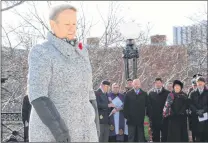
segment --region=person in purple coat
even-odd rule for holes
[[[122,142],[124,141],[124,137],[125,123],[123,111],[124,97],[124,95],[120,93],[119,92],[119,84],[115,83],[113,83],[112,86],[112,93],[111,91],[108,95],[110,102],[115,103],[115,100],[119,101],[122,104],[115,104],[115,108],[112,108],[112,110],[109,116],[110,116],[110,122],[109,120],[110,127],[109,142]]]

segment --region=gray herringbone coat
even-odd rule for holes
[[[37,45],[31,49],[29,56],[29,69],[28,80],[29,98],[30,102],[42,96],[48,97],[52,100],[60,114],[66,123],[68,127],[72,142],[98,142],[95,120],[95,113],[93,107],[89,101],[90,100],[96,100],[94,93],[92,85],[92,71],[88,55],[88,51],[84,47],[81,51],[77,45],[74,47],[62,40],[56,37],[51,33],[49,32],[47,36],[47,40],[42,43]],[[55,142],[54,138],[49,130],[42,122],[33,107],[32,110],[29,125],[29,142]]]

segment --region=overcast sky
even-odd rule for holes
[[[200,15],[205,11],[207,11],[207,1],[120,1],[119,4],[120,4],[119,9],[117,15],[119,17],[123,17],[125,21],[129,21],[133,20],[141,25],[142,30],[149,22],[152,27],[150,35],[159,34],[167,35],[168,44],[172,44],[173,34],[173,26],[177,26],[190,25],[193,23],[189,18],[194,16],[196,14]],[[83,4],[84,9],[87,20],[89,23],[92,19],[92,23],[95,24],[92,28],[88,36],[97,37],[101,36],[104,30],[103,27],[103,23],[98,10],[101,12],[104,17],[106,17],[108,12],[109,5],[109,1],[84,1]],[[3,25],[7,22],[9,23],[13,22],[18,23],[18,19],[9,12],[4,12],[2,15]],[[43,5],[41,1],[40,1],[38,6],[39,12],[47,18],[48,14],[48,9],[47,5]],[[71,4],[78,8],[78,11],[80,11],[80,1],[72,1]],[[28,9],[23,5],[18,7],[18,10],[21,10],[23,12]],[[206,16],[200,17],[201,21],[203,19],[207,20]],[[61,3],[59,2],[52,2],[55,3]]]

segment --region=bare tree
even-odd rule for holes
[[[29,51],[29,50],[32,46],[36,44],[37,40],[42,38],[43,39],[45,29],[47,29],[47,27],[37,13],[37,11],[34,3],[32,2],[31,2],[29,7],[33,7],[34,12],[32,10],[27,13],[20,13],[15,9],[11,9],[11,11],[15,14],[20,16],[24,21],[19,24],[19,26],[15,27],[11,24],[3,24],[2,28],[4,32],[5,37],[2,37],[4,41],[5,45],[2,45],[2,76],[8,78],[8,80],[3,84],[1,89],[2,91],[2,111],[5,112],[20,112],[21,109],[22,99],[25,94],[26,90],[27,82],[27,74],[28,68],[27,59]],[[34,22],[35,20],[41,23],[42,29],[37,26]],[[10,43],[18,43],[15,45]],[[26,5],[30,2],[25,2]],[[32,17],[33,19],[30,18]]]
[[[183,44],[187,47],[188,51],[189,59],[189,63],[191,67],[192,71],[191,74],[200,73],[206,76],[207,74],[207,48],[208,44],[207,33],[207,26],[208,28],[207,22],[207,12],[206,10],[202,12],[199,12],[188,18],[195,24],[189,26],[185,31],[183,29],[182,34],[182,41],[185,41],[185,44]],[[203,20],[203,18],[206,18],[206,19]],[[187,41],[189,42],[186,42]]]
[[[37,2],[24,2],[28,4],[29,10],[24,13],[21,13],[14,9],[12,9],[13,13],[23,20],[23,21],[19,26],[15,27],[7,24],[7,28],[3,27],[4,35],[4,40],[6,40],[11,49],[22,47],[27,50],[19,53],[15,51],[11,59],[9,56],[9,52],[4,54],[5,56],[2,61],[4,65],[3,72],[11,77],[9,79],[5,84],[2,85],[2,89],[4,96],[2,102],[2,107],[6,112],[9,107],[16,107],[14,106],[10,106],[12,102],[23,97],[25,93],[27,82],[26,84],[27,74],[27,55],[30,48],[36,44],[38,40],[45,39],[46,34],[50,29],[47,23],[47,20],[42,17],[38,11]],[[189,85],[189,79],[192,68],[188,62],[188,58],[189,52],[187,48],[174,46],[176,47],[166,46],[164,47],[147,45],[151,28],[149,23],[144,31],[138,31],[139,35],[136,39],[136,42],[139,49],[140,56],[138,60],[138,77],[141,79],[144,90],[149,90],[152,86],[152,80],[156,77],[162,77],[166,81],[171,81],[175,79],[180,79],[186,83],[186,86]],[[123,47],[119,44],[125,40],[119,31],[119,25],[124,21],[123,17],[120,17],[116,14],[119,12],[120,8],[119,2],[109,2],[109,11],[107,17],[106,17],[98,10],[104,26],[103,25],[104,32],[100,39],[100,48],[90,48],[89,51],[90,59],[92,66],[94,88],[97,88],[100,82],[104,79],[109,79],[113,82],[121,83],[121,90],[124,90],[124,63],[122,57],[122,53]],[[87,19],[85,13],[84,4],[83,2],[79,3],[81,8],[80,13],[80,17],[78,18],[79,40],[83,40],[83,42],[90,30],[93,26],[92,21]],[[17,45],[12,47],[10,34],[16,35]],[[51,1],[45,2],[47,7],[51,6]],[[205,57],[201,58],[201,62],[207,63]],[[25,56],[17,56],[22,52]],[[130,69],[132,69],[132,63],[130,63]],[[131,71],[130,75],[132,75]]]
[[[14,50],[14,52],[13,56],[10,56],[10,51],[8,48],[4,47],[2,47],[2,77],[7,77],[8,79],[6,82],[1,85],[1,89],[2,97],[1,103],[2,108],[1,108],[3,112],[16,112],[20,111],[21,107],[22,98],[25,94],[26,83],[27,67],[27,58],[28,52],[24,50],[18,49],[20,50]]]
[[[103,23],[104,27],[104,32],[100,39],[100,44],[104,46],[106,48],[110,45],[115,44],[115,43],[123,41],[123,38],[120,32],[119,31],[119,23],[120,25],[123,21],[123,17],[118,17],[118,13],[120,9],[121,10],[119,2],[111,1],[113,2],[109,2],[109,6],[108,13],[107,17],[103,17],[105,16],[100,12],[98,5],[97,4],[97,9],[99,13]]]
[[[46,35],[46,31],[50,30],[49,29],[46,23],[48,23],[42,19],[39,15],[37,11],[36,4],[38,2],[32,1],[27,3],[29,4],[27,5],[31,5],[30,8],[27,13],[21,13],[16,10],[14,10],[14,14],[15,14],[20,17],[20,18],[24,20],[25,23],[27,23],[27,28],[29,29],[33,29],[35,30],[33,34],[37,34],[38,38],[40,35],[42,39],[43,39],[47,38],[45,37]]]
[[[91,29],[95,24],[94,25],[92,19],[90,20],[87,19],[85,13],[84,6],[84,2],[80,2],[80,7],[79,14],[80,12],[80,17],[78,17],[77,28],[78,32],[77,36],[79,41],[83,41],[81,42],[85,43],[85,38],[86,40],[87,36],[89,33]]]
[[[124,65],[122,57],[122,51],[124,47],[122,47],[122,43],[126,42],[123,36],[120,32],[120,28],[119,25],[126,21],[124,21],[123,17],[119,17],[117,12],[121,11],[121,8],[119,2],[109,2],[109,8],[107,17],[105,17],[100,11],[98,6],[97,8],[99,13],[102,20],[104,27],[103,25],[104,32],[99,41],[100,43],[99,48],[95,47],[93,49],[93,46],[89,49],[90,57],[91,62],[93,66],[93,82],[95,87],[97,87],[101,81],[101,80],[106,79],[110,79],[113,81],[121,83],[123,86],[125,81],[124,76]],[[138,31],[139,35],[136,39],[135,38],[138,48],[142,46],[143,45],[147,44],[149,37],[149,33],[152,27],[148,24],[145,30],[146,31]]]
[[[144,90],[148,90],[152,87],[155,77],[162,77],[165,82],[172,81],[175,79],[179,79],[185,82],[186,89],[189,84],[189,77],[188,73],[190,69],[187,60],[188,60],[187,49],[182,46],[155,46],[148,45],[140,47],[140,56],[137,62],[138,62],[137,77],[141,79],[142,83],[142,87]],[[92,62],[93,74],[93,79],[94,87],[97,88],[100,82],[104,79],[109,79],[113,82],[117,82],[121,83],[121,90],[125,90],[124,69],[124,62],[122,58],[122,48],[118,48],[114,47],[115,48],[99,49],[89,49],[91,64]],[[133,65],[130,61],[130,77],[132,77],[132,67]]]
[[[2,4],[6,6],[7,7],[2,8],[1,10],[2,12],[5,11],[9,10],[16,7],[17,6],[22,4],[26,1],[2,1]]]

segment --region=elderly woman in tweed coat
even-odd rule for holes
[[[32,104],[32,108],[29,126],[29,141],[32,142],[98,142],[99,130],[99,121],[96,100],[92,85],[92,71],[88,55],[88,51],[83,47],[81,43],[77,42],[75,38],[76,28],[76,9],[68,4],[61,4],[51,8],[50,15],[50,24],[52,31],[48,33],[47,38],[44,42],[33,47],[30,52],[28,62],[29,60],[28,86],[29,90],[29,100]]]

